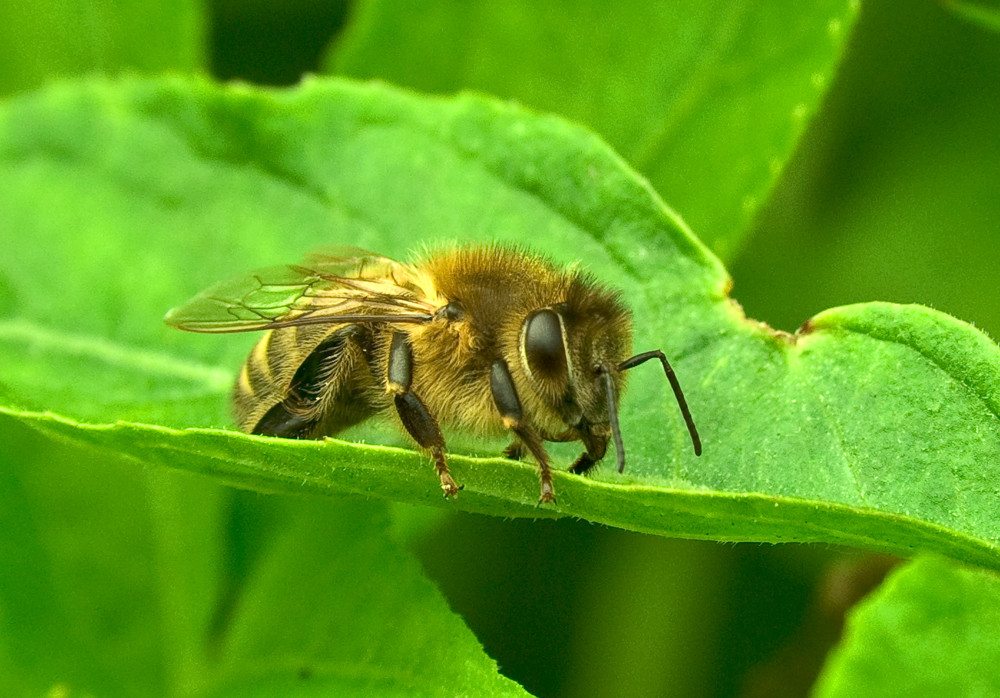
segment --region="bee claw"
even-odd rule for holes
[[[556,504],[556,501],[553,488],[550,482],[544,482],[542,485],[538,506],[540,506],[544,503]]]
[[[451,477],[447,474],[443,474],[441,477],[441,485],[445,498],[457,498],[458,492],[464,489],[464,485],[457,485]]]
[[[508,459],[519,461],[524,459],[525,453],[525,448],[523,442],[516,440],[503,450],[503,456]]]

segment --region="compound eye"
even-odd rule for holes
[[[567,374],[567,359],[563,339],[563,334],[558,315],[550,309],[542,309],[534,312],[525,320],[524,353],[531,373],[542,378],[558,378]]]

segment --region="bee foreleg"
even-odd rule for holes
[[[506,362],[502,359],[496,359],[492,365],[491,376],[491,390],[493,399],[505,426],[512,431],[532,454],[538,463],[541,492],[539,502],[555,502],[554,489],[551,477],[550,459],[538,434],[523,422],[523,410]],[[517,449],[513,444],[504,451],[508,457],[513,453],[523,454],[523,449]]]
[[[540,437],[528,426],[521,424],[516,424],[509,427],[517,435],[534,457],[538,465],[540,484],[540,503],[555,502],[554,487],[552,482],[550,460]]]
[[[431,452],[442,487],[446,496],[456,496],[461,487],[457,485],[451,476],[444,453],[445,443],[437,421],[430,413],[422,399],[411,389],[413,360],[411,347],[405,334],[397,332],[393,334],[390,351],[388,371],[388,388],[393,394],[396,409],[404,427],[419,445]]]

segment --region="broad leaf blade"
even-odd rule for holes
[[[253,575],[236,602],[231,626],[224,635],[215,685],[207,694],[212,696],[329,695],[527,696],[516,683],[497,674],[497,668],[459,617],[450,612],[440,593],[422,573],[418,562],[392,542],[386,506],[356,498],[285,498],[268,501],[276,532],[257,559]]]
[[[934,558],[921,558],[895,572],[884,585],[852,612],[841,644],[830,657],[813,694],[820,697],[927,695],[993,696],[1000,692],[1000,674],[996,671],[1000,658],[1000,582],[995,573],[969,569]]]
[[[393,543],[386,505],[354,498],[320,499],[243,496],[172,469],[142,470],[126,459],[41,438],[0,413],[0,520],[5,534],[0,541],[0,688],[4,695],[284,695],[449,695],[524,696],[519,686],[498,674],[495,664],[422,573],[416,560]]]
[[[583,0],[538,3],[525,0],[504,3],[502,10],[488,1],[428,4],[417,0],[365,0],[358,3],[346,33],[338,39],[328,63],[332,72],[359,78],[376,78],[426,91],[450,93],[463,89],[481,90],[566,116],[594,129],[643,174],[722,258],[732,257],[833,77],[859,4],[851,0],[726,2],[606,2]]]
[[[958,0],[944,0],[943,5],[957,15],[986,29],[996,32],[1000,32],[1000,6],[995,2],[981,2]]]
[[[992,403],[1000,353],[992,342],[966,324],[924,308],[874,304],[826,312],[795,336],[749,322],[726,296],[726,273],[636,175],[598,139],[575,126],[478,97],[431,100],[382,87],[321,80],[288,92],[261,92],[170,80],[61,89],[13,103],[0,113],[0,230],[36,240],[34,246],[12,245],[3,270],[11,299],[1,335],[6,413],[53,434],[129,454],[148,462],[213,474],[228,482],[265,491],[359,492],[503,515],[572,515],[643,531],[730,540],[827,541],[905,553],[925,549],[996,566],[998,531],[993,503],[1000,459],[1000,428]],[[293,261],[318,244],[349,242],[399,258],[424,242],[498,238],[528,243],[566,263],[580,258],[597,276],[620,285],[636,311],[636,349],[662,348],[674,363],[706,445],[703,457],[694,457],[667,383],[653,366],[636,368],[621,411],[628,461],[623,477],[607,465],[590,480],[559,472],[556,507],[539,509],[531,464],[453,457],[457,479],[467,487],[456,502],[443,502],[425,458],[411,451],[333,442],[296,442],[184,427],[227,427],[225,374],[234,375],[254,338],[245,336],[192,336],[161,325],[162,312],[216,279],[279,261]],[[455,452],[495,455],[497,444],[454,448],[458,435],[446,434]],[[407,440],[374,427],[366,437],[404,446]],[[577,452],[570,446],[554,449],[558,464],[569,463]],[[79,361],[67,375],[67,352]]]
[[[175,694],[166,687],[196,685],[203,670],[205,640],[219,592],[221,547],[219,519],[228,492],[211,482],[166,469],[151,473],[135,467],[134,461],[69,447],[30,432],[5,414],[0,414],[0,516],[4,533],[0,541],[0,693],[13,696],[50,694],[135,696]]]
[[[95,73],[114,74],[128,70],[153,72],[167,70],[194,72],[203,66],[204,21],[202,4],[193,0],[152,4],[138,0],[121,0],[99,3],[81,3],[45,0],[31,3],[4,3],[0,8],[0,93],[9,93],[37,87],[48,80]]]

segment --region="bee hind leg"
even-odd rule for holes
[[[334,434],[371,416],[375,410],[362,397],[367,387],[358,377],[369,373],[359,369],[365,365],[364,335],[357,326],[350,325],[333,332],[316,347],[297,369],[289,386],[287,397],[269,409],[249,431],[254,434],[303,439],[315,439]]]
[[[444,452],[445,444],[439,425],[419,396],[411,389],[412,377],[412,350],[405,334],[397,332],[393,334],[390,352],[388,372],[388,388],[393,394],[396,409],[405,429],[419,445],[431,452],[442,489],[447,497],[455,497],[462,488],[456,484],[450,473]]]

